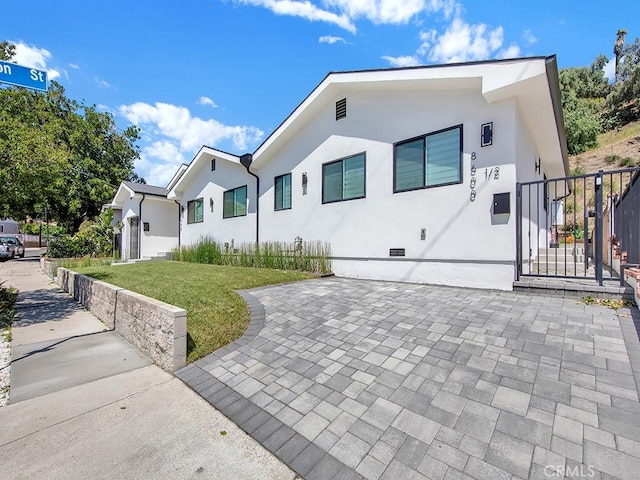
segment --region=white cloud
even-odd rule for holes
[[[403,67],[416,66],[421,65],[420,60],[414,56],[399,56],[397,57],[387,56],[380,57],[387,61],[394,67]]]
[[[516,44],[511,43],[507,48],[502,49],[496,54],[496,58],[503,59],[509,59],[516,58],[521,56],[521,51],[520,47]]]
[[[526,29],[523,33],[522,36],[526,43],[529,45],[535,44],[538,40],[533,34],[530,29]]]
[[[614,82],[615,78],[615,57],[611,59],[610,59],[607,64],[605,64],[604,68],[604,72],[605,76],[609,79],[610,83]]]
[[[319,43],[335,44],[336,43],[341,42],[346,44],[347,43],[345,39],[341,37],[335,36],[325,35],[327,36],[321,36],[319,39]]]
[[[152,143],[141,150],[140,157],[135,163],[135,169],[139,176],[142,176],[149,183],[153,185],[163,186],[167,185],[181,164],[185,163],[185,157],[176,145],[170,141],[166,140],[160,140]]]
[[[423,12],[431,14],[440,13],[447,19],[463,10],[461,5],[455,0],[322,0],[321,7],[309,0],[234,0],[238,3],[266,8],[279,15],[288,15],[304,18],[311,21],[321,21],[335,25],[354,34],[356,33],[355,21],[362,18],[366,19],[375,24],[406,24]]]
[[[197,103],[201,105],[208,105],[214,107],[212,108],[217,108],[217,104],[210,98],[206,96],[201,96],[198,101]]]
[[[15,44],[15,55],[12,59],[13,62],[28,67],[47,71],[48,80],[53,80],[61,76],[61,74],[59,70],[47,67],[47,62],[51,59],[52,55],[48,50],[39,48],[33,45],[28,45],[22,42],[9,42]]]
[[[501,47],[503,42],[503,27],[498,27],[491,30],[484,24],[469,24],[459,17],[456,17],[444,33],[436,38],[435,42],[428,55],[430,60],[444,63],[459,62],[487,59]]]
[[[204,144],[213,145],[225,140],[231,140],[235,148],[245,151],[250,143],[254,143],[263,137],[263,132],[256,127],[242,126],[226,126],[213,119],[207,120],[192,116],[187,108],[159,102],[154,105],[139,102],[131,105],[124,105],[119,108],[120,114],[135,125],[152,128],[154,133],[179,141],[181,150],[196,151]]]
[[[140,128],[143,141],[150,144],[142,148],[141,158],[136,165],[136,171],[150,183],[164,185],[175,172],[176,167],[184,162],[184,156],[190,157],[204,145],[215,146],[222,142],[229,141],[237,151],[245,151],[263,138],[264,132],[256,127],[246,126],[227,126],[213,119],[206,120],[192,116],[188,108],[165,103],[150,104],[139,102],[129,105],[119,106],[119,114]]]
[[[240,3],[267,8],[278,15],[286,15],[303,18],[312,21],[320,21],[336,25],[352,33],[356,33],[356,28],[349,18],[346,14],[339,14],[320,8],[307,0],[303,1],[293,0],[235,0]]]
[[[80,69],[80,66],[76,64],[70,63],[69,66],[70,68],[75,69]]]
[[[467,23],[462,16],[463,10],[462,6],[455,2],[447,2],[446,8],[442,6],[443,2],[434,0],[435,7],[441,8],[444,15],[450,12],[456,14],[444,30],[439,31],[434,28],[422,30],[419,35],[420,44],[413,55],[407,55],[396,57],[382,57],[393,66],[404,66],[424,64],[428,62],[441,63],[452,63],[485,60],[491,58],[511,58],[519,56],[521,52],[520,48],[516,43],[512,43],[508,46],[504,47],[504,30],[502,26],[491,28],[484,23],[474,24]],[[529,33],[529,41],[534,41],[535,37]]]
[[[334,7],[339,11],[347,15],[350,19],[365,18],[376,24],[405,24],[416,15],[426,9],[428,3],[433,5],[445,2],[427,2],[424,0],[405,0],[401,1],[395,0],[325,0],[325,4]]]
[[[107,82],[104,80],[103,80],[96,76],[94,76],[94,82],[101,88],[111,88],[111,85]]]

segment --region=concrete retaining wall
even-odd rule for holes
[[[186,350],[187,338],[185,310],[80,274],[64,268],[59,267],[55,279],[62,290],[69,293],[108,326],[112,328],[158,364],[164,370],[172,372],[186,365]],[[53,262],[41,260],[42,269],[52,278]]]

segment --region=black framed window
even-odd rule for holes
[[[462,124],[400,142],[394,144],[394,193],[430,187],[462,183],[462,153],[463,131]]]
[[[187,203],[187,223],[190,224],[195,223],[199,223],[203,222],[203,198],[198,198]]]
[[[223,218],[230,218],[244,216],[247,214],[247,185],[224,192],[223,203]]]
[[[354,199],[365,198],[366,194],[366,156],[364,152],[356,155],[339,160],[324,164],[322,167],[322,203],[329,203]]]
[[[291,209],[291,173],[290,173],[275,177],[274,181],[275,193],[275,199],[274,208],[277,212],[277,210],[282,210]]]

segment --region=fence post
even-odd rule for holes
[[[517,182],[516,185],[516,268],[515,272],[516,276],[516,281],[520,280],[521,271],[522,267],[522,218],[522,186],[520,182]]]
[[[594,234],[592,239],[593,245],[593,251],[595,263],[595,270],[596,280],[601,287],[603,284],[602,234],[603,228],[603,172],[601,169],[595,178],[595,225]]]

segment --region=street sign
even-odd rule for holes
[[[0,82],[2,82],[18,86],[47,92],[47,72],[42,70],[22,66],[4,61],[0,61]]]

